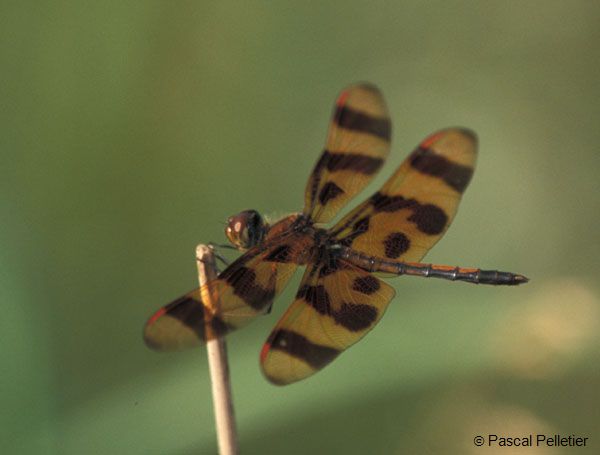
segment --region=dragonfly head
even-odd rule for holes
[[[225,233],[231,244],[241,250],[246,250],[260,243],[265,235],[266,229],[266,225],[262,216],[256,210],[246,210],[230,217],[227,221],[227,225],[225,229]]]

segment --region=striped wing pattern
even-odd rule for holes
[[[143,336],[149,347],[159,350],[175,350],[195,345],[213,336],[220,336],[240,327],[269,310],[275,298],[285,287],[298,265],[308,265],[294,301],[278,322],[263,347],[260,358],[263,373],[273,383],[283,385],[303,379],[323,368],[375,326],[395,294],[394,289],[370,273],[327,252],[315,256],[316,239],[293,226],[299,215],[290,215],[272,226],[261,244],[249,250],[223,271],[216,280],[188,293],[156,312],[147,322]],[[449,128],[433,134],[420,143],[378,192],[374,194],[327,231],[327,239],[369,256],[407,262],[418,262],[443,235],[455,216],[461,197],[473,174],[476,159],[477,139],[473,132],[459,128]],[[346,88],[337,99],[325,147],[307,183],[303,215],[317,224],[331,221],[343,206],[367,185],[382,166],[390,150],[391,128],[388,111],[379,90],[370,84],[358,84]],[[202,302],[219,302],[219,311],[212,310]]]
[[[455,216],[462,194],[470,181],[476,161],[477,141],[475,134],[467,129],[451,128],[433,134],[424,140],[402,164],[381,189],[347,215],[328,232],[341,243],[357,251],[371,256],[407,262],[420,261],[426,253],[443,235]]]
[[[388,112],[381,93],[376,87],[368,84],[358,84],[346,88],[337,99],[324,150],[314,169],[306,186],[304,214],[309,216],[317,223],[328,223],[346,203],[365,187],[382,166],[390,151],[391,125]]]
[[[296,269],[299,261],[310,240],[292,233],[285,233],[267,241],[267,245],[255,247],[244,254],[223,271],[216,280],[211,281],[201,288],[193,290],[159,310],[149,319],[145,327],[144,336],[147,345],[153,349],[169,351],[182,349],[196,345],[209,338],[222,335],[244,326],[257,316],[263,314],[269,310],[275,298],[284,288]],[[219,302],[219,312],[213,315],[202,302]],[[210,323],[209,335],[206,329],[206,322]]]
[[[283,385],[298,381],[313,374],[331,362],[343,351],[362,338],[378,322],[395,293],[392,287],[367,272],[338,260],[335,264],[318,264],[307,268],[295,299],[293,303],[279,321],[264,345],[261,354],[261,366],[264,374],[273,384]]]

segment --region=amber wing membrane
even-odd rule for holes
[[[220,336],[245,325],[256,317],[268,311],[275,298],[283,289],[297,267],[295,245],[286,243],[291,238],[285,238],[266,247],[257,247],[248,251],[223,271],[216,280],[211,281],[201,288],[193,290],[157,311],[148,321],[144,330],[144,338],[148,346],[157,350],[172,351],[194,346],[216,336]],[[218,302],[219,313],[213,312],[202,302]]]
[[[388,304],[394,296],[393,288],[367,272],[338,260],[336,264],[320,264],[308,267],[294,301],[279,321],[264,345],[261,354],[261,366],[264,374],[273,384],[283,385],[298,381],[313,374],[331,362],[344,350],[359,340],[372,329],[382,316]]]
[[[328,223],[346,203],[365,187],[382,166],[390,150],[391,126],[389,115],[381,93],[375,86],[368,84],[358,84],[346,88],[339,96],[336,102],[324,151],[313,170],[306,187],[304,214],[309,216],[317,223]]]
[[[357,251],[376,257],[407,262],[420,261],[426,253],[443,235],[455,216],[461,197],[471,179],[476,161],[477,141],[475,134],[469,130],[451,127],[433,134],[420,143],[380,190],[346,216],[329,231],[337,241]]]

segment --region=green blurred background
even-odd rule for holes
[[[345,85],[362,79],[379,85],[387,98],[394,125],[393,151],[388,164],[366,194],[375,189],[426,134],[444,126],[465,125],[479,132],[479,166],[452,228],[426,259],[433,262],[509,270],[526,274],[533,280],[520,288],[493,288],[416,279],[394,279],[398,295],[376,330],[315,377],[287,388],[275,388],[262,378],[258,364],[259,347],[294,294],[297,276],[270,315],[229,338],[230,361],[242,453],[496,453],[472,445],[475,434],[575,433],[590,438],[589,454],[600,447],[600,288],[598,280],[600,197],[598,191],[600,3],[592,1],[424,2],[2,2],[0,13],[1,327],[1,441],[4,454],[191,454],[216,452],[206,354],[202,349],[172,355],[156,354],[143,346],[142,324],[155,309],[196,285],[195,244],[223,240],[223,221],[246,207],[281,215],[301,208],[305,181],[322,147],[334,98]]]

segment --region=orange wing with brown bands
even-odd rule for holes
[[[269,310],[275,298],[283,289],[296,269],[298,256],[306,245],[290,233],[267,247],[256,247],[245,253],[222,272],[217,279],[208,283],[201,288],[193,290],[157,311],[148,321],[144,330],[144,338],[148,346],[157,350],[172,351],[194,346],[212,336],[221,336],[250,322],[257,316],[263,314]],[[219,302],[219,313],[213,313],[204,305],[202,301]],[[210,321],[210,335],[206,333],[206,320]]]
[[[272,382],[279,385],[289,384],[310,376],[330,363],[343,351],[362,338],[378,322],[395,293],[392,287],[367,272],[338,260],[335,264],[312,266],[307,268],[295,300],[277,324],[263,347],[261,354],[261,366],[264,374]]]
[[[416,148],[378,192],[351,212],[330,230],[331,235],[343,244],[359,252],[378,257],[407,262],[420,261],[427,252],[443,235],[455,216],[461,197],[471,179],[476,161],[477,139],[474,133],[466,129],[452,128],[437,132],[427,138]]]
[[[375,86],[367,84],[358,84],[346,88],[338,97],[329,130],[325,148],[310,177],[306,188],[304,214],[309,216],[317,223],[328,223],[346,203],[366,186],[382,166],[390,151],[391,127],[389,114],[381,93]]]

